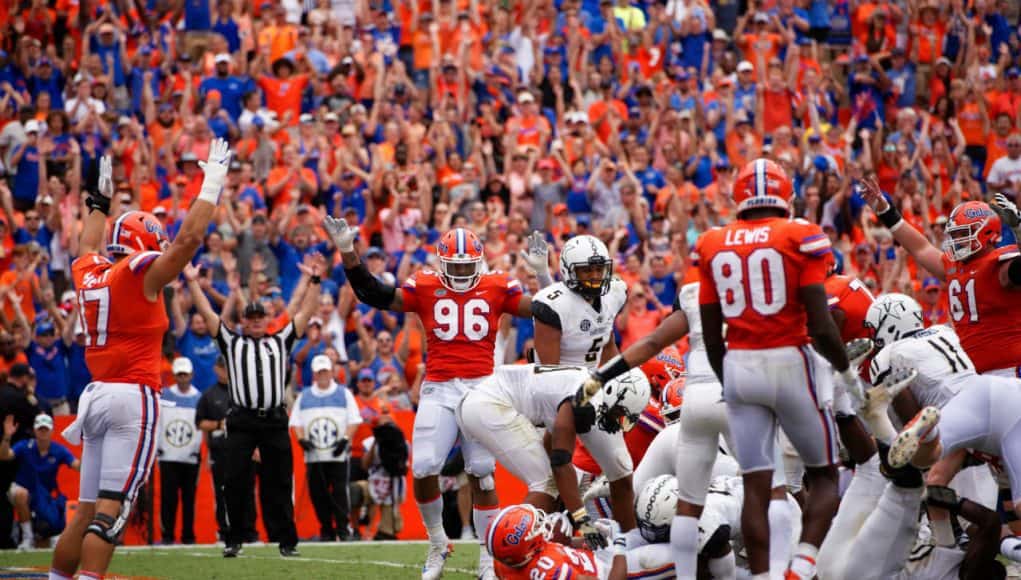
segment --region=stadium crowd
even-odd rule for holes
[[[531,295],[540,289],[536,274],[520,256],[533,229],[545,233],[554,257],[572,235],[591,234],[604,241],[629,292],[615,331],[621,350],[649,333],[667,316],[689,268],[689,249],[701,233],[734,217],[730,187],[738,169],[759,156],[776,161],[794,181],[796,215],[821,226],[833,244],[837,271],[860,279],[875,295],[899,291],[917,297],[928,325],[950,321],[944,285],[904,253],[866,205],[859,183],[870,174],[913,227],[939,246],[950,210],[962,201],[1021,194],[1021,48],[1017,3],[1006,0],[607,0],[241,1],[25,0],[0,4],[0,373],[0,417],[6,415],[18,465],[1,467],[0,490],[17,478],[20,488],[58,494],[52,473],[42,471],[17,441],[33,441],[44,454],[54,423],[35,414],[72,415],[90,378],[70,271],[85,210],[83,192],[95,189],[102,155],[112,156],[116,191],[111,216],[136,208],[153,213],[172,237],[203,181],[200,165],[215,138],[228,139],[234,154],[221,205],[196,260],[198,286],[225,321],[237,321],[243,304],[260,303],[278,329],[298,309],[303,281],[315,265],[326,265],[318,311],[293,351],[291,401],[327,370],[357,398],[362,421],[351,442],[352,470],[372,447],[362,443],[393,409],[415,410],[425,372],[425,337],[419,319],[359,303],[346,279],[339,252],[320,224],[328,214],[359,226],[357,249],[371,274],[397,287],[421,268],[439,268],[434,244],[450,227],[468,227],[483,241],[487,269],[505,271]],[[201,394],[218,385],[217,348],[184,277],[166,290],[172,326],[164,344],[164,385],[193,385]],[[497,345],[497,362],[523,362],[535,336],[532,320],[504,316]],[[24,520],[15,492],[0,518]],[[75,468],[75,457],[53,451],[61,463]],[[398,535],[393,525],[378,537]]]

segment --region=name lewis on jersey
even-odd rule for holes
[[[764,243],[768,241],[770,236],[770,226],[748,229],[742,229],[726,230],[724,244],[727,246],[733,246]]]

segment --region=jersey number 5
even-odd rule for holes
[[[954,322],[960,322],[965,317],[966,313],[969,314],[969,322],[977,322],[979,317],[977,306],[977,301],[975,291],[975,279],[970,279],[962,286],[959,280],[955,279],[951,280],[948,286],[948,296],[951,315]],[[961,298],[963,292],[967,301],[967,312]]]
[[[472,299],[465,302],[459,311],[459,306],[453,299],[441,299],[434,304],[433,319],[437,326],[432,330],[438,338],[445,341],[452,341],[460,332],[468,339],[474,341],[482,340],[489,334],[489,321],[487,317],[490,311],[490,305],[483,299]]]
[[[740,255],[732,251],[723,251],[714,256],[711,262],[711,270],[720,300],[722,313],[728,318],[738,317],[744,312],[750,302],[753,310],[760,315],[772,315],[778,313],[786,304],[786,279],[782,254],[771,248],[759,248],[751,252],[743,261]]]
[[[79,305],[83,330],[85,337],[85,346],[93,346],[100,347],[106,345],[110,306],[110,296],[109,287],[99,287],[101,288],[85,289],[79,291]],[[95,303],[94,310],[90,310],[89,303]],[[89,315],[94,311],[94,318]]]

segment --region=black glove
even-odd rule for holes
[[[571,522],[575,530],[579,532],[590,549],[597,550],[606,548],[608,545],[606,537],[598,530],[584,510],[584,508],[581,508],[570,515]]]
[[[960,505],[963,500],[959,498],[955,490],[946,486],[930,485],[926,487],[925,496],[926,505],[945,509],[954,514],[958,513],[960,509]]]
[[[583,434],[589,432],[595,423],[596,419],[596,412],[594,406],[590,404],[586,404],[579,406],[573,406],[573,410],[575,425],[575,432]]]
[[[311,452],[315,449],[315,445],[307,439],[302,438],[297,440],[299,444],[303,450]]]
[[[338,441],[334,444],[333,448],[332,457],[338,457],[344,452],[348,445],[348,438],[343,438]]]

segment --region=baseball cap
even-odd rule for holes
[[[28,376],[33,376],[34,372],[28,364],[22,363],[18,363],[11,366],[9,373],[9,377],[18,378]]]
[[[243,315],[246,318],[265,317],[267,313],[265,308],[260,301],[253,301],[245,307]]]
[[[386,255],[384,251],[377,247],[371,247],[365,252],[365,257],[368,258],[377,257],[385,259]]]
[[[162,215],[167,215],[168,212],[165,206],[159,205],[155,207],[154,207],[152,211],[152,214],[157,216]]]
[[[34,422],[34,429],[46,428],[52,430],[54,425],[53,419],[49,415],[41,413],[35,417]]]
[[[36,334],[39,335],[47,334],[47,333],[55,331],[55,327],[53,322],[48,318],[44,318],[36,323],[35,330]]]
[[[33,119],[26,122],[24,126],[24,130],[26,134],[35,132],[37,135],[40,131],[40,123],[36,120]]]
[[[374,374],[372,370],[368,368],[364,368],[359,371],[357,376],[358,380],[374,380],[375,378]]]
[[[530,102],[534,102],[535,100],[534,96],[530,92],[524,91],[518,95],[517,100],[521,104]]]
[[[303,124],[312,124],[315,120],[311,114],[305,113],[300,115],[299,122]]]
[[[311,370],[315,373],[325,370],[332,371],[333,365],[328,356],[321,354],[314,357],[311,363]]]
[[[926,291],[932,289],[940,289],[941,285],[940,281],[934,277],[926,277],[922,284],[922,289]]]
[[[185,357],[179,357],[174,359],[172,366],[172,371],[174,375],[181,374],[192,374],[194,369],[191,360]]]
[[[230,64],[231,60],[230,54],[226,53],[220,53],[215,56],[214,61],[215,64],[226,63]]]
[[[727,32],[718,28],[713,31],[713,40],[720,40],[726,42],[730,40],[729,36]]]
[[[765,13],[761,12],[757,12],[752,20],[757,23],[769,23],[769,17]]]
[[[181,155],[180,160],[182,162],[197,162],[198,159],[195,153],[191,151],[186,151]]]
[[[313,324],[317,325],[321,327],[323,326],[323,321],[321,318],[317,317],[311,317],[308,322],[309,325],[313,325]]]
[[[754,67],[750,61],[744,60],[739,63],[737,67],[737,71],[740,72],[753,71]]]

